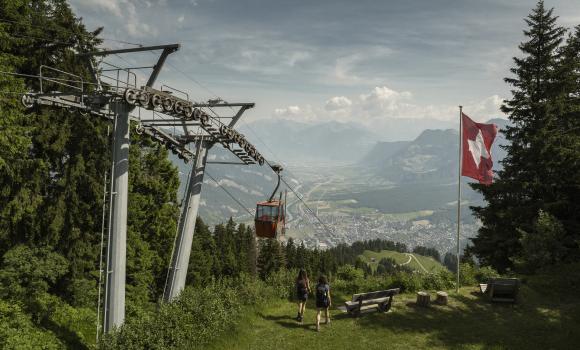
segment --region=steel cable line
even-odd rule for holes
[[[57,30],[70,34],[74,35],[78,37],[83,37],[91,39],[97,39],[125,44],[133,45],[142,47],[144,45],[140,44],[134,43],[121,40],[104,37],[99,37],[93,34],[87,34],[77,33],[70,31],[68,31],[62,27]],[[47,28],[30,23],[26,23],[19,21],[12,20],[4,18],[0,18],[0,22],[17,24],[24,25],[34,28],[42,29],[44,32]],[[45,38],[25,36],[24,37],[43,40]],[[5,34],[12,35],[7,33]]]
[[[306,203],[300,195],[282,178],[282,181],[291,191],[304,205],[307,209],[310,214],[314,216],[321,225],[326,229],[328,233],[333,233],[329,228],[314,212]],[[187,73],[168,62],[167,64],[181,74],[214,96],[221,99],[221,97],[211,90],[192,77]],[[249,123],[244,123],[265,147],[277,158],[278,158],[266,143],[260,138],[258,136],[248,124]],[[251,215],[252,215],[247,208],[243,205],[218,183],[218,184],[231,197]],[[211,112],[219,118],[219,116],[213,109],[208,107]],[[272,164],[266,159],[266,163],[272,168]],[[217,181],[212,177],[208,174],[212,180]],[[296,178],[290,171],[288,171],[292,176]],[[154,52],[148,51],[152,54]],[[234,109],[230,107],[230,109]]]
[[[314,212],[306,203],[294,188],[288,184],[284,178],[282,181],[291,191],[305,206],[310,214],[314,216],[321,225],[330,233],[333,233],[328,227]],[[194,78],[190,76],[190,75],[169,62],[166,63],[179,73],[180,73],[187,78],[215,97],[221,99],[221,97]],[[245,123],[246,126],[256,137],[270,152],[277,160],[279,158],[271,149],[257,134],[249,125],[248,123]],[[251,215],[253,215],[245,206],[234,197],[208,173],[208,176],[213,180],[233,199]],[[128,44],[142,47],[144,45],[135,43],[123,42]],[[208,108],[215,116],[219,118],[219,116],[212,108],[208,107]],[[287,170],[294,178],[297,178],[291,171]],[[266,162],[272,169],[272,164],[266,160]],[[286,167],[288,166],[285,163],[278,161]],[[154,55],[154,52],[148,51],[149,52]],[[229,107],[233,112],[233,107]],[[117,41],[116,39],[111,41]]]
[[[321,225],[330,233],[332,233],[328,227],[314,212],[306,203],[300,195],[287,183],[285,179],[281,179],[282,181],[291,191],[304,205],[310,214],[314,216]],[[175,70],[190,80],[215,97],[221,99],[221,97],[185,72],[169,62],[167,64]],[[78,36],[82,36],[94,39],[99,39],[128,44],[142,47],[143,45],[120,40],[105,38],[99,38],[95,36],[69,32],[70,33]],[[254,215],[228,191],[208,173],[208,176],[214,181],[235,201],[251,215]],[[278,158],[272,150],[268,146],[246,122],[246,126],[270,152],[276,158]],[[27,36],[22,36],[22,37],[40,40],[46,40],[55,43],[61,43],[69,45],[73,44],[73,43],[51,40],[47,38],[43,38]],[[12,23],[28,25],[28,26],[40,28],[31,24],[8,20],[0,18],[0,21]],[[215,116],[219,118],[219,116],[212,108],[208,107],[208,108]],[[266,160],[267,164],[272,167],[271,163]],[[292,173],[288,170],[291,175],[296,178]],[[229,107],[233,112],[233,109],[230,105]],[[10,36],[16,36],[6,33]],[[280,161],[283,164],[287,167],[287,165]],[[152,54],[154,52],[148,51]]]
[[[10,75],[14,76],[31,78],[40,79],[40,75],[35,75],[18,73],[2,71],[0,71],[0,74],[6,75]],[[70,79],[66,79],[50,77],[42,77],[48,79],[55,81],[64,82],[80,82],[79,80]],[[86,85],[96,85],[98,84],[86,81],[81,82]]]
[[[307,209],[310,214],[314,216],[321,225],[325,228],[328,233],[333,233],[329,228],[314,212],[306,203],[300,195],[295,191],[293,187],[288,184],[285,179],[281,178],[281,180],[291,191],[304,205]],[[216,97],[221,99],[221,97],[195,79],[190,76],[186,73],[168,62],[168,65],[184,76],[192,81]],[[251,215],[252,215],[246,207],[244,206],[236,199],[224,188],[212,177],[208,174],[223,190],[233,199],[241,206]],[[265,145],[268,150],[277,158],[274,153],[261,138],[258,137],[258,136],[247,123],[245,123],[247,127],[251,130],[261,143]],[[219,115],[211,108],[208,109],[219,118]],[[271,169],[272,165],[267,159],[266,162]],[[234,109],[230,107],[230,109]]]
[[[304,205],[312,216],[317,219],[317,220],[325,229],[329,234],[333,234],[334,233],[314,212],[306,203],[300,195],[284,180],[286,179],[281,178],[281,180],[287,187],[287,188],[291,190],[294,194]]]
[[[207,174],[210,179],[211,179],[229,196],[252,217],[254,214],[244,205],[237,199],[224,187],[206,170],[205,169],[205,174]]]

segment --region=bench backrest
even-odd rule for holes
[[[516,278],[490,278],[488,283],[491,284],[513,285],[517,285],[516,286],[519,284],[519,280]]]
[[[494,278],[489,281],[493,295],[513,295],[517,294],[519,285],[519,280],[515,278]]]
[[[354,302],[359,301],[361,297],[364,300],[374,299],[387,297],[392,296],[399,293],[400,289],[401,288],[395,288],[393,289],[385,290],[381,291],[377,291],[365,293],[361,293],[355,294],[353,295],[352,300]]]

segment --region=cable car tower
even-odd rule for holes
[[[126,252],[129,154],[131,121],[135,124],[135,133],[147,135],[156,142],[163,145],[185,162],[194,162],[184,199],[163,299],[169,302],[184,289],[192,241],[199,205],[208,151],[216,144],[220,144],[231,152],[239,160],[230,164],[253,165],[270,165],[249,141],[233,128],[245,111],[254,107],[254,103],[228,103],[220,99],[198,102],[192,101],[186,93],[163,85],[157,90],[154,85],[166,59],[170,54],[179,50],[179,44],[155,46],[93,52],[79,55],[85,58],[92,75],[92,81],[86,81],[80,76],[42,65],[38,76],[40,91],[23,94],[21,101],[25,107],[45,106],[76,111],[83,115],[101,117],[114,122],[113,139],[111,188],[109,194],[108,240],[103,327],[105,333],[123,324],[125,316]],[[93,58],[145,51],[161,51],[157,64],[149,67],[121,67],[102,61],[95,68]],[[224,107],[238,109],[232,117],[213,116],[205,111]],[[146,68],[152,70],[145,86],[137,86],[136,70]],[[228,118],[227,124],[221,121]],[[195,143],[195,150],[190,148]]]

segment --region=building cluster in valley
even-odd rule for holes
[[[348,215],[332,213],[321,215],[325,227],[315,220],[296,220],[288,226],[289,237],[294,237],[298,242],[302,242],[309,248],[327,249],[342,243],[350,244],[357,241],[376,239],[383,239],[403,243],[410,249],[417,246],[422,246],[435,248],[443,255],[447,252],[455,252],[456,246],[457,228],[456,223],[448,220],[433,222],[428,219],[402,220],[394,220],[385,216],[377,215]],[[479,225],[470,223],[461,225],[460,243],[462,248],[469,242],[468,240],[476,235]],[[295,232],[309,232],[294,236]]]

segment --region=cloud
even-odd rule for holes
[[[87,8],[91,8],[97,10],[103,10],[118,17],[122,16],[121,8],[122,8],[125,1],[121,0],[82,0],[82,5]],[[73,5],[74,3],[77,1],[73,1]]]
[[[349,53],[342,55],[335,59],[334,68],[331,75],[331,79],[334,83],[349,84],[375,84],[381,81],[376,75],[372,75],[372,76],[362,71],[369,65],[373,63],[373,61],[382,60],[392,55],[394,51],[388,47],[378,46],[369,46],[365,47],[361,47],[349,48]],[[357,51],[353,53],[352,51]]]
[[[222,179],[218,181],[220,185],[224,187],[228,187],[236,189],[242,192],[258,196],[263,196],[263,193],[260,192],[252,189],[250,190],[248,189],[244,186],[240,185],[233,181],[228,179]]]
[[[389,119],[431,119],[443,121],[452,121],[456,119],[458,114],[458,107],[454,105],[443,105],[422,104],[418,103],[410,91],[398,91],[387,86],[377,86],[370,91],[351,98],[344,96],[335,96],[326,100],[323,107],[315,108],[309,105],[305,109],[297,105],[274,109],[274,115],[280,117],[291,117],[295,120],[308,121],[321,121],[330,120],[346,122],[353,121],[361,122],[368,125],[378,122],[382,123]],[[504,116],[499,109],[504,100],[498,95],[493,95],[480,100],[473,101],[464,105],[464,112],[471,116],[474,120],[481,121]]]
[[[280,75],[289,74],[301,64],[310,60],[313,55],[310,48],[300,44],[271,37],[262,33],[249,34],[244,36],[227,34],[217,35],[196,41],[196,51],[192,53],[208,64],[221,66],[240,73],[249,73],[261,75]]]
[[[408,91],[398,92],[386,86],[376,87],[368,94],[363,94],[359,96],[359,106],[371,116],[378,115],[388,116],[392,117],[405,116],[412,110],[414,106],[406,101],[410,100],[412,98],[412,94]]]
[[[148,38],[157,36],[158,32],[155,26],[149,25],[147,19],[139,11],[150,8],[154,4],[146,0],[71,0],[71,4],[75,9],[80,8],[84,11],[100,18],[104,14],[110,14],[114,16],[107,19],[113,22],[113,28],[116,28],[117,34],[122,38],[129,36],[135,38]],[[154,5],[158,6],[164,6],[166,1],[159,1]]]
[[[464,108],[464,113],[465,113],[471,116],[477,121],[486,121],[492,118],[503,117],[506,115],[499,111],[504,99],[497,95],[493,95],[482,100],[467,104]]]
[[[274,115],[278,117],[283,117],[302,120],[313,120],[316,118],[317,112],[313,109],[311,105],[306,105],[305,107],[301,107],[296,105],[286,106],[288,107],[276,108],[274,111]]]
[[[182,23],[184,21],[185,17],[182,15],[178,17],[177,21],[180,23]]]
[[[328,111],[335,111],[347,109],[352,105],[352,101],[346,97],[344,96],[335,96],[326,101],[325,105],[325,109]]]
[[[302,109],[298,106],[287,106],[289,107],[275,109],[274,113],[278,116],[298,116],[302,114],[304,114],[303,113]]]

